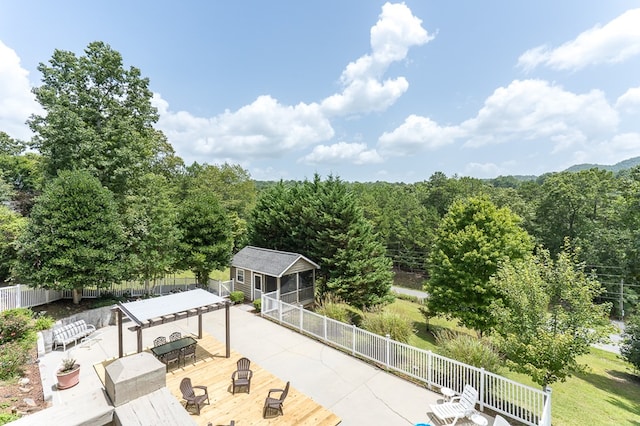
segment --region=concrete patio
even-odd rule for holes
[[[283,382],[290,381],[292,386],[328,409],[342,419],[342,425],[410,425],[433,422],[428,413],[430,404],[441,402],[442,395],[402,379],[247,311],[247,304],[231,307],[231,346],[234,352],[247,357]],[[53,405],[78,409],[77,400],[84,399],[82,409],[99,411],[107,408],[110,404],[102,388],[102,383],[93,366],[103,361],[118,356],[117,327],[109,326],[99,330],[99,334],[93,341],[72,347],[66,352],[82,364],[80,384],[72,388],[61,391],[55,388],[56,381],[55,372],[66,354],[59,350],[48,353],[41,358],[40,365],[45,397],[50,397]],[[153,338],[162,335],[167,336],[174,331],[180,331],[184,334],[194,334],[197,330],[197,319],[188,318],[145,330],[143,334],[144,347],[152,346]],[[223,343],[225,338],[224,311],[215,311],[203,315],[203,331]],[[124,353],[134,353],[137,347],[136,334],[127,330],[123,337]],[[30,424],[28,415],[19,424]],[[466,418],[456,423],[464,426]],[[490,425],[494,420],[487,416]]]

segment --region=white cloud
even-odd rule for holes
[[[587,163],[612,165],[629,158],[640,156],[640,133],[635,133],[631,132],[614,135],[609,139],[601,141],[593,141],[583,145],[581,149],[574,151],[566,163],[566,168],[574,164]]]
[[[407,90],[409,85],[406,79],[402,77],[381,81],[382,77],[392,63],[404,60],[410,47],[426,43],[434,38],[422,26],[422,21],[413,15],[411,11],[404,3],[396,4],[384,3],[378,22],[371,29],[371,55],[365,55],[347,65],[341,76],[340,81],[344,88],[342,92],[329,96],[321,102],[322,108],[327,114],[336,115],[346,115],[385,110],[397,100]]]
[[[358,165],[379,163],[383,161],[381,156],[374,150],[367,149],[367,145],[363,143],[352,143],[340,142],[332,145],[319,145],[314,148],[312,152],[301,159],[301,162],[308,164],[317,164],[321,163],[325,164],[346,163],[350,163]]]
[[[425,149],[435,149],[453,143],[456,138],[463,136],[463,131],[457,126],[441,126],[429,118],[415,115],[411,115],[406,118],[404,123],[391,132],[385,132],[379,139],[378,146],[383,155],[400,156],[404,156]]]
[[[515,80],[507,86],[496,89],[493,94],[486,99],[483,107],[474,118],[465,121],[461,125],[464,134],[470,135],[464,145],[470,147],[478,147],[490,144],[528,140],[549,139],[555,141],[557,149],[565,148],[588,139],[592,139],[609,134],[614,131],[619,122],[618,114],[608,103],[602,91],[593,90],[585,94],[576,94],[565,90],[561,87],[542,80]]]
[[[617,99],[616,103],[616,107],[618,111],[623,112],[629,114],[633,114],[640,113],[640,87],[636,87],[629,89],[622,95]]]
[[[211,118],[196,117],[185,111],[173,112],[169,109],[169,104],[156,93],[153,103],[158,108],[160,115],[157,127],[163,131],[176,149],[188,161],[198,161],[201,156],[227,157],[236,161],[264,157],[278,157],[290,151],[299,149],[333,137],[334,131],[326,117],[322,114],[318,105],[301,103],[295,106],[282,105],[275,99],[267,95],[258,97],[254,102],[233,112],[228,111]]]
[[[22,140],[26,140],[30,139],[32,134],[25,122],[32,113],[42,114],[42,109],[31,92],[31,88],[28,77],[30,72],[21,67],[20,59],[14,50],[10,48],[0,41],[0,131],[4,131],[11,136]]]
[[[554,49],[544,46],[539,46],[529,50],[520,56],[517,65],[528,71],[540,65],[545,65],[553,69],[562,70],[577,70],[589,65],[595,65],[605,63],[617,63],[622,62],[640,53],[640,9],[630,9],[603,26],[598,25],[578,35],[576,39],[569,41]]]
[[[503,174],[502,170],[499,166],[494,163],[481,163],[471,162],[466,165],[464,172],[466,175],[473,176],[480,178],[491,178]]]

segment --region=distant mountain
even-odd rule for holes
[[[620,162],[613,165],[585,164],[580,164],[569,167],[564,171],[574,172],[596,168],[609,171],[616,173],[620,171],[632,168],[640,164],[640,157],[635,157]]]

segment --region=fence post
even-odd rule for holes
[[[356,356],[355,355],[356,351],[356,328],[355,324],[352,324],[352,355]]]
[[[430,349],[427,353],[427,383],[429,388],[431,389],[432,385],[432,358],[432,352]]]
[[[387,369],[389,369],[390,363],[390,336],[391,335],[387,334],[385,336],[385,361]]]
[[[15,301],[16,299],[16,307],[21,307],[21,286],[19,283],[17,286],[16,296]]]
[[[303,323],[303,318],[304,318],[302,306],[299,306],[299,328],[301,332],[304,330]]]
[[[281,324],[282,322],[282,302],[278,297],[277,301],[278,305],[278,319]]]
[[[327,340],[327,317],[325,316],[323,316],[323,337],[326,342]]]
[[[480,368],[480,381],[479,398],[479,402],[480,410],[484,412],[485,394],[484,390],[485,386],[485,370],[482,366],[482,368]]]
[[[548,386],[546,386],[543,391],[544,391],[544,403],[543,418],[539,424],[542,426],[551,426],[551,397],[552,389]]]

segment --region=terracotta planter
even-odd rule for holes
[[[57,387],[59,389],[66,389],[74,386],[79,383],[80,365],[75,363],[74,369],[64,372],[60,370],[56,373],[57,379],[58,380]]]

